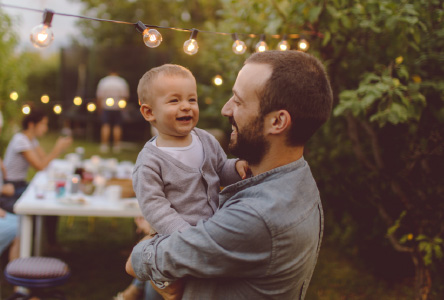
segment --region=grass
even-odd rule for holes
[[[68,263],[72,272],[72,277],[62,288],[71,300],[101,300],[111,299],[118,292],[124,289],[133,280],[124,272],[124,264],[133,246],[140,237],[135,234],[135,227],[131,218],[109,218],[61,217],[58,229],[58,239],[60,244],[70,250],[65,253],[44,251],[44,255],[58,257]],[[400,282],[390,285],[382,280],[373,276],[354,258],[346,255],[339,250],[333,244],[323,243],[318,261],[306,298],[308,300],[375,300],[413,299],[413,282]],[[84,146],[86,158],[98,153],[98,144],[90,141],[76,140],[68,152],[73,152],[76,146]],[[116,156],[119,160],[127,160],[134,161],[144,142],[134,145],[134,149],[126,149]],[[54,144],[56,136],[50,134],[40,141],[43,148],[48,149]],[[12,292],[12,286],[2,283],[2,296],[9,296]],[[110,154],[102,157],[111,157],[114,155]]]

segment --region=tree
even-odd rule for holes
[[[323,60],[328,68],[337,104],[334,111],[334,117],[311,142],[306,153],[313,165],[314,173],[319,172],[319,184],[325,200],[338,199],[343,203],[338,208],[327,204],[326,210],[334,211],[337,216],[352,218],[351,223],[358,226],[361,235],[369,234],[379,238],[380,248],[387,241],[397,251],[409,254],[415,271],[417,299],[428,299],[431,293],[433,274],[437,275],[442,254],[444,229],[442,221],[444,213],[444,195],[442,170],[444,166],[444,126],[444,68],[442,51],[444,43],[443,6],[439,1],[352,1],[346,0],[324,1],[274,1],[269,2],[257,1],[224,1],[221,11],[222,21],[213,24],[212,28],[229,31],[242,31],[272,34],[277,33],[304,33],[311,44],[310,52]],[[234,56],[220,55],[220,51],[207,54],[209,59],[227,67]],[[278,42],[273,40],[269,43],[273,46]],[[344,182],[349,182],[350,186],[344,187]]]
[[[20,97],[22,91],[25,91],[25,87],[22,80],[26,71],[25,64],[14,52],[17,42],[17,37],[13,29],[11,19],[0,10],[0,85],[0,112],[2,113],[4,120],[4,125],[3,130],[0,136],[0,153],[3,153],[9,139],[12,136],[14,128],[17,124],[13,121],[18,114],[20,98],[16,101],[10,100],[10,94],[15,91],[18,95]]]

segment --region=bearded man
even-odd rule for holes
[[[209,220],[200,222],[186,231],[144,240],[135,246],[126,267],[128,273],[143,280],[150,280],[161,289],[180,278],[185,278],[184,299],[304,299],[316,263],[323,234],[323,213],[318,189],[309,167],[303,156],[304,146],[308,140],[329,117],[332,107],[332,91],[325,71],[319,60],[308,54],[296,51],[268,51],[251,55],[239,73],[233,88],[233,95],[222,108],[222,114],[230,120],[232,127],[229,149],[231,153],[248,162],[252,173],[251,177],[223,189],[219,198],[219,208]]]

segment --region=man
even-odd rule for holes
[[[229,148],[231,153],[248,161],[252,172],[252,177],[227,187],[220,193],[219,208],[211,218],[183,232],[142,241],[134,248],[126,267],[127,272],[143,280],[151,279],[160,288],[179,278],[186,278],[183,299],[304,299],[317,259],[322,237],[323,225],[322,207],[317,187],[303,153],[305,143],[328,118],[332,107],[332,91],[322,64],[311,55],[296,51],[269,51],[252,54],[239,73],[233,89],[233,96],[222,109],[222,114],[229,118],[233,128]]]
[[[100,80],[97,87],[96,96],[98,100],[98,104],[101,110],[102,125],[101,130],[101,141],[100,150],[103,154],[109,152],[109,143],[111,132],[113,137],[113,147],[112,149],[114,153],[119,153],[121,149],[120,144],[122,129],[121,125],[123,120],[122,113],[122,107],[126,107],[126,102],[129,97],[129,87],[127,82],[123,78],[118,76],[117,73],[113,72]]]

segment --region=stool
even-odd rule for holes
[[[43,257],[29,257],[25,258],[20,258],[12,261],[7,265],[4,273],[6,279],[10,284],[27,288],[31,291],[28,296],[21,293],[15,293],[6,300],[19,299],[30,299],[33,297],[38,297],[41,299],[66,299],[64,293],[53,288],[64,284],[70,276],[70,272],[67,264],[57,258]]]

